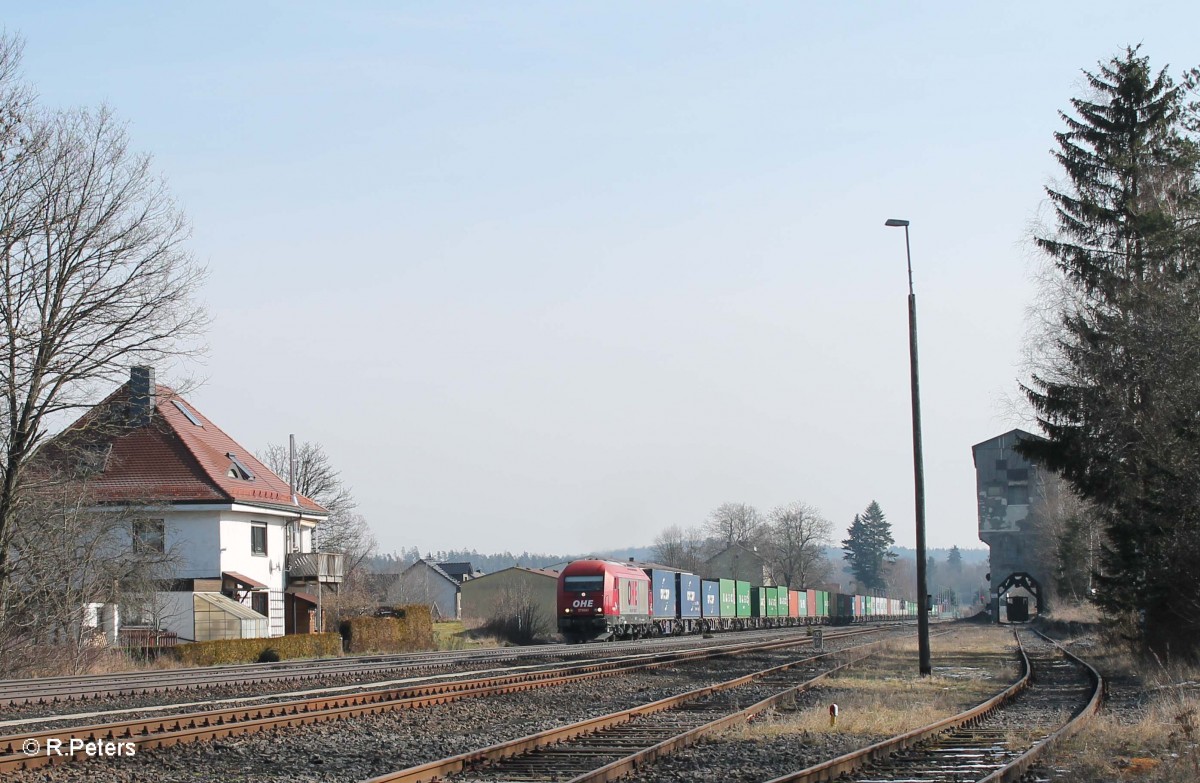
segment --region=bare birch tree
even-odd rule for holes
[[[189,227],[162,182],[152,171],[149,157],[132,151],[125,130],[108,108],[49,111],[36,106],[18,77],[21,43],[0,37],[0,237],[0,387],[5,395],[0,434],[0,621],[8,603],[14,529],[28,486],[31,462],[53,426],[65,415],[92,405],[99,389],[123,381],[131,365],[156,365],[195,351],[206,317],[193,297],[204,273],[184,247]]]

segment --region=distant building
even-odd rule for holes
[[[179,561],[172,580],[155,594],[153,604],[119,620],[120,625],[147,626],[176,633],[181,641],[270,636],[313,629],[318,600],[313,594],[322,585],[335,586],[342,581],[342,554],[314,552],[314,531],[329,513],[311,499],[292,493],[288,485],[174,390],[155,383],[153,368],[133,367],[128,381],[51,441],[45,452],[49,461],[83,453],[91,455],[93,475],[88,478],[89,491],[103,506],[133,510],[129,533],[134,547],[171,554]]]
[[[461,606],[463,619],[485,621],[525,602],[532,602],[549,632],[555,631],[558,572],[548,569],[515,566],[492,573],[478,576],[463,583],[461,587]]]
[[[386,595],[386,603],[391,605],[412,604],[421,604],[430,606],[436,620],[456,620],[460,618],[460,583],[441,568],[439,564],[421,559],[403,571],[391,585]]]
[[[483,575],[483,572],[474,568],[470,562],[444,562],[437,564],[441,570],[461,585],[466,581],[479,576]]]
[[[1003,600],[1010,591],[1027,592],[1036,600],[1039,614],[1047,609],[1052,574],[1045,572],[1043,552],[1038,549],[1045,545],[1038,530],[1033,529],[1030,509],[1046,497],[1047,490],[1059,480],[1057,475],[1027,460],[1016,451],[1016,446],[1024,440],[1042,440],[1039,436],[1018,428],[972,446],[977,482],[979,539],[990,547],[990,600],[992,616],[998,622]]]
[[[722,578],[748,581],[756,585],[770,586],[774,584],[767,564],[764,558],[755,551],[739,544],[733,544],[705,561],[703,577],[710,579]]]

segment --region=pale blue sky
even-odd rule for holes
[[[1025,309],[1032,303],[1030,228],[1055,167],[1049,153],[1060,110],[1081,88],[1080,72],[1132,43],[1175,72],[1200,63],[1194,3],[521,3],[4,3],[3,24],[26,39],[25,74],[50,106],[111,104],[155,162],[194,224],[193,250],[211,271],[204,295],[214,317],[206,362],[178,369],[206,379],[191,401],[248,448],[296,436],[323,443],[351,485],[383,548],[573,551],[648,543],[667,524],[693,525],[725,500],[770,506],[804,499],[844,528],[873,498],[882,503],[901,545],[911,545],[913,514],[903,233],[882,227],[886,217],[910,218],[919,308],[930,546],[978,546],[970,445],[1023,423],[1005,402],[1016,397]]]

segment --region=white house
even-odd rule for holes
[[[287,484],[182,397],[166,386],[156,385],[152,368],[134,367],[128,381],[59,436],[78,437],[103,461],[91,485],[96,498],[106,505],[137,506],[131,529],[135,546],[172,553],[178,564],[171,584],[164,584],[146,618],[121,618],[176,632],[181,641],[280,635],[312,630],[318,599],[314,594],[320,584],[335,585],[341,581],[341,554],[314,552],[314,529],[329,513],[310,499],[293,493]]]

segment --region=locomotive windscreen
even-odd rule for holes
[[[563,582],[563,587],[564,591],[571,591],[602,592],[604,588],[604,576],[565,576]]]

